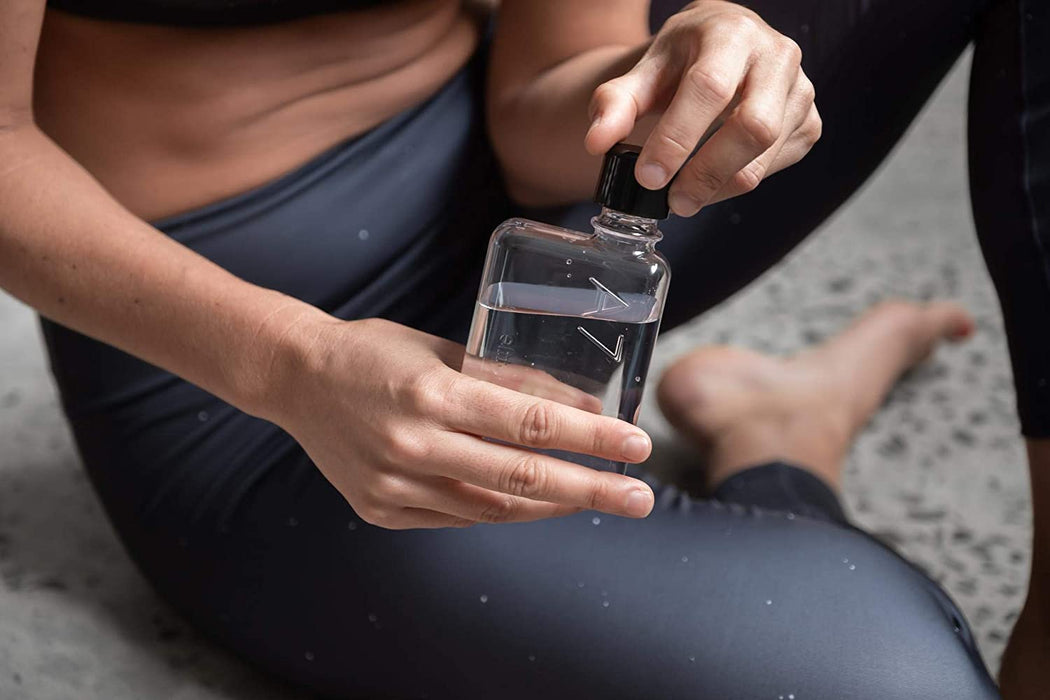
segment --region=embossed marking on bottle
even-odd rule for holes
[[[596,308],[590,311],[584,312],[581,316],[590,316],[618,306],[621,308],[627,308],[631,305],[613,292],[592,276],[587,279],[596,287]]]
[[[623,350],[624,338],[623,333],[619,335],[616,342],[615,350],[611,350],[593,335],[580,325],[576,329],[618,364],[623,358]]]

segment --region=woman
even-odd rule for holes
[[[463,340],[487,232],[513,206],[556,207],[559,222],[580,226],[600,153],[621,139],[645,143],[638,181],[659,188],[677,170],[663,251],[680,272],[664,316],[665,329],[704,311],[766,269],[815,227],[871,173],[963,48],[977,38],[973,109],[973,146],[976,219],[1004,302],[1033,462],[1048,462],[1045,375],[1049,299],[1036,226],[1045,222],[1046,153],[1029,140],[1046,132],[1046,109],[1045,8],[1013,0],[754,3],[755,11],[715,0],[649,9],[643,0],[504,0],[487,51],[483,18],[456,0],[261,2],[53,0],[5,0],[0,18],[0,284],[41,311],[56,378],[87,469],[130,553],[160,592],[221,643],[282,677],[332,696],[391,697],[992,697],[996,694],[956,608],[934,584],[844,521],[833,491],[844,448],[895,377],[942,338],[966,335],[968,319],[951,306],[881,308],[829,346],[786,363],[730,351],[701,351],[674,368],[660,395],[672,421],[711,447],[713,500],[693,501],[629,476],[589,471],[479,437],[641,462],[651,447],[634,426],[516,394],[458,374]],[[1030,697],[1046,630],[1035,585],[1003,678],[1014,698]],[[803,162],[739,201],[728,199],[802,158],[821,134],[812,82],[821,94],[825,137]],[[703,148],[688,156],[710,126],[725,122]],[[1035,476],[1037,509],[1050,493]],[[581,507],[639,519],[602,518]]]

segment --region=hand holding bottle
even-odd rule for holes
[[[481,522],[513,522],[553,517],[587,509],[634,517],[646,516],[654,504],[652,491],[644,482],[618,474],[593,470],[525,449],[484,439],[537,448],[564,450],[637,463],[648,457],[651,442],[642,430],[623,421],[529,395],[466,376],[457,371],[464,354],[460,345],[390,322],[375,319],[347,322],[330,319],[311,322],[297,356],[278,373],[287,389],[274,395],[268,417],[288,430],[365,521],[388,528],[462,527]]]
[[[681,170],[670,190],[669,203],[674,213],[691,217],[703,206],[753,190],[765,176],[798,162],[819,139],[822,124],[814,103],[814,87],[801,68],[801,51],[795,42],[772,29],[757,14],[741,6],[719,0],[699,0],[666,21],[636,65],[624,75],[597,86],[590,104],[591,125],[584,142],[589,152],[600,155],[632,132],[638,119],[647,114],[663,112],[645,143],[635,172],[640,184],[651,189],[663,188],[677,171]],[[706,135],[710,137],[690,159],[690,154]]]

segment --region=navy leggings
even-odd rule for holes
[[[658,485],[655,512],[641,522],[587,513],[538,523],[476,527],[463,531],[385,531],[363,523],[287,434],[146,363],[45,321],[52,364],[86,469],[129,553],[160,593],[213,638],[269,672],[326,696],[376,698],[952,698],[991,698],[997,695],[958,609],[934,583],[877,541],[848,525],[832,491],[805,471],[784,463],[758,465],[730,479],[708,498],[690,498],[670,485]],[[686,274],[676,277],[666,308],[665,329],[702,313],[775,263],[851,194],[883,159],[967,44],[976,40],[970,143],[974,208],[982,242],[1005,310],[1026,433],[1050,436],[1048,234],[1050,106],[1050,4],[1033,0],[764,0],[750,3],[775,26],[801,43],[825,121],[825,137],[802,163],[771,178],[752,194],[708,208],[697,218],[669,220],[661,250]],[[478,57],[433,98],[268,185],[211,206],[156,223],[164,232],[252,282],[285,291],[345,319],[379,316],[462,341],[469,322],[487,235],[511,211],[481,121],[484,51]],[[545,215],[566,225],[582,227],[593,208],[582,204]],[[656,3],[654,24],[669,13],[668,3]]]

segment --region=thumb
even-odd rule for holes
[[[602,155],[618,142],[628,137],[633,130],[638,119],[653,109],[659,92],[661,72],[656,60],[646,57],[624,75],[600,84],[593,93],[589,107],[590,126],[584,140],[585,149],[593,155]]]

